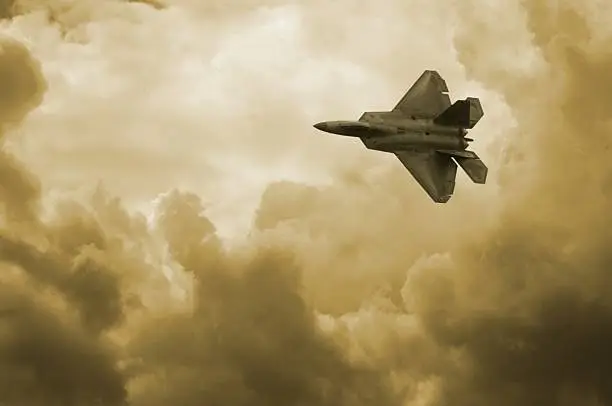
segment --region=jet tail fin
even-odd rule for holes
[[[436,117],[433,122],[440,125],[449,126],[455,126],[470,129],[474,127],[483,116],[484,114],[479,98],[469,97],[463,100],[458,100]]]
[[[481,184],[485,184],[487,179],[488,171],[487,167],[478,156],[477,154],[472,151],[447,151],[446,150],[437,152],[452,156],[457,163],[466,173],[474,183]]]

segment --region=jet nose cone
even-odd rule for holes
[[[327,124],[325,122],[321,122],[313,125],[313,127],[317,129],[322,131],[326,131],[327,127]]]

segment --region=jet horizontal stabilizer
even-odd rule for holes
[[[457,163],[466,173],[474,183],[481,184],[485,184],[488,172],[488,168],[480,159],[477,154],[472,151],[460,151],[440,150],[437,152],[453,157]]]
[[[433,122],[440,125],[458,127],[470,129],[474,127],[482,117],[484,114],[479,98],[469,97],[463,100],[458,100],[436,117]]]

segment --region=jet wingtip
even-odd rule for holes
[[[444,196],[433,199],[435,203],[442,204],[446,203],[451,199],[452,195],[446,195],[448,196]]]

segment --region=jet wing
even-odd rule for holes
[[[393,111],[399,111],[405,115],[417,118],[433,118],[437,116],[447,109],[451,104],[446,83],[437,71],[430,70],[426,70],[421,75],[393,109]]]
[[[454,191],[457,168],[456,164],[449,155],[439,153],[433,150],[431,151],[393,151],[401,162],[433,200],[438,203],[446,203],[450,198]]]

